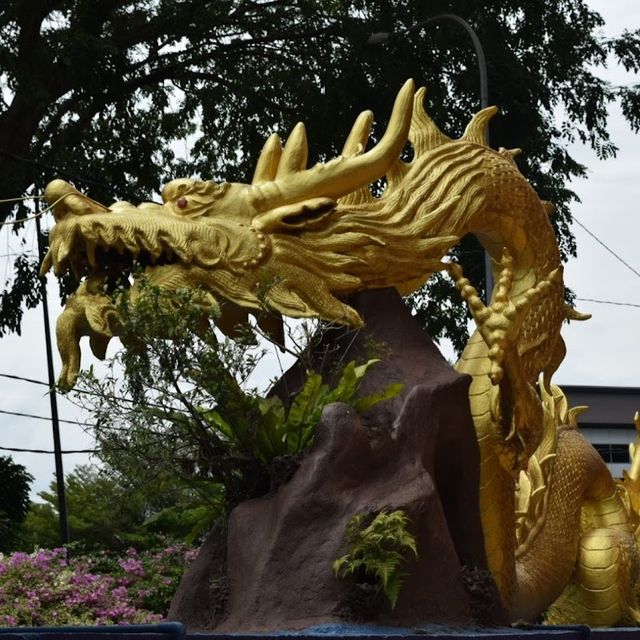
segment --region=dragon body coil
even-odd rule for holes
[[[339,158],[306,169],[308,151],[304,125],[298,124],[283,147],[275,134],[266,141],[251,184],[218,184],[187,179],[174,180],[163,190],[163,204],[131,205],[123,201],[108,208],[87,198],[62,180],[52,181],[45,192],[57,219],[42,269],[64,273],[69,267],[85,278],[58,321],[58,343],[63,359],[62,384],[73,386],[80,363],[79,337],[89,334],[94,352],[100,357],[119,328],[117,312],[108,290],[114,271],[123,271],[122,255],[144,264],[147,280],[169,290],[187,286],[202,292],[202,304],[219,307],[219,326],[226,331],[252,311],[267,332],[281,338],[280,315],[314,317],[355,327],[363,323],[357,312],[344,302],[344,296],[359,290],[393,286],[404,295],[416,290],[434,272],[447,269],[478,325],[456,368],[471,377],[470,400],[481,455],[480,506],[488,562],[503,602],[513,618],[607,625],[639,621],[636,598],[638,554],[634,533],[638,495],[635,471],[617,485],[593,448],[578,433],[562,392],[549,382],[566,353],[559,329],[566,318],[586,319],[565,304],[560,255],[549,217],[551,205],[541,201],[515,165],[516,150],[492,150],[485,145],[487,122],[497,110],[489,108],[476,114],[459,140],[450,139],[438,129],[423,109],[424,91],[407,82],[398,94],[386,133],[375,147],[365,152],[373,116],[365,111],[356,121]],[[490,304],[485,305],[457,263],[442,261],[447,252],[467,233],[475,234],[492,257],[496,284]],[[381,198],[373,198],[367,185],[384,176],[388,182]],[[404,163],[399,156],[408,139],[415,150],[412,162]]]

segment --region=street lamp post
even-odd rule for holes
[[[486,59],[482,45],[475,31],[469,23],[458,15],[447,13],[442,13],[414,24],[400,34],[388,32],[379,32],[371,34],[368,40],[368,44],[380,44],[389,40],[395,35],[406,35],[419,30],[427,25],[440,20],[451,20],[463,27],[471,39],[476,53],[480,84],[480,106],[482,110],[489,106],[487,71]],[[484,254],[485,266],[486,292],[486,301],[489,303],[494,284],[490,257],[486,250]],[[489,145],[489,134],[487,130],[485,143]]]

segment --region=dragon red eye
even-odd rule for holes
[[[187,207],[188,206],[188,202],[186,198],[185,197],[181,197],[176,202],[176,204],[179,208],[183,209]]]

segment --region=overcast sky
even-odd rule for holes
[[[571,150],[573,156],[589,167],[589,177],[572,184],[583,202],[574,207],[576,219],[632,266],[640,272],[639,232],[640,182],[640,138],[632,133],[622,118],[617,106],[612,106],[609,128],[613,139],[619,147],[618,158],[601,163],[589,149],[577,146]],[[640,341],[638,337],[640,307],[626,306],[579,301],[577,309],[594,314],[589,322],[573,322],[562,330],[569,353],[555,377],[556,383],[616,386],[640,386]],[[640,305],[640,278],[613,257],[578,225],[573,225],[580,256],[565,267],[565,281],[580,298]],[[0,339],[0,372],[41,380],[47,380],[42,310],[38,309],[25,314],[22,336],[11,336]],[[0,447],[52,450],[51,426],[47,421],[0,414]],[[49,402],[45,387],[1,378],[2,390],[0,410],[49,416]],[[636,0],[591,0],[590,5],[601,13],[607,21],[606,34],[615,35],[623,30],[640,28],[640,2]],[[36,477],[31,491],[34,496],[52,481],[54,470],[53,456],[33,453],[13,453],[14,459],[24,465]],[[91,440],[78,425],[62,423],[61,428],[63,449],[91,448]],[[5,228],[0,231],[0,272],[10,273],[15,243]],[[636,83],[637,78],[611,66],[602,76],[615,83]],[[68,400],[61,396],[58,401],[61,419],[83,420]],[[64,457],[65,472],[69,471],[77,464],[89,461],[85,454],[71,454]],[[35,251],[35,232],[32,222],[25,232],[26,248]],[[59,310],[55,297],[55,287],[51,286],[50,304],[53,327]],[[87,348],[84,362],[89,364],[90,356]]]

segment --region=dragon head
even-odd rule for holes
[[[68,301],[57,325],[57,337],[64,367],[59,381],[66,387],[74,385],[80,363],[80,337],[90,335],[92,351],[103,358],[109,338],[119,333],[118,315],[112,295],[117,285],[129,282],[130,274],[141,270],[149,284],[170,290],[186,288],[200,291],[202,303],[216,309],[218,326],[226,333],[247,319],[247,312],[255,313],[259,325],[277,339],[282,339],[281,313],[293,317],[314,317],[356,327],[363,324],[359,316],[341,297],[364,288],[388,286],[410,289],[434,267],[458,236],[430,237],[425,231],[428,220],[445,215],[459,198],[428,202],[430,215],[423,216],[425,202],[407,197],[391,203],[389,197],[372,200],[367,186],[387,174],[390,183],[413,125],[414,105],[422,102],[423,90],[417,92],[409,79],[398,93],[385,134],[373,148],[365,152],[373,120],[371,111],[363,112],[356,120],[339,157],[306,169],[308,150],[304,124],[296,125],[283,148],[276,133],[265,142],[251,184],[209,182],[189,179],[172,180],[162,190],[162,204],[117,202],[108,207],[94,201],[60,179],[47,185],[44,196],[52,206],[56,223],[50,232],[50,247],[41,267],[42,275],[52,268],[58,276],[71,269],[81,284]],[[132,301],[137,295],[135,280],[129,289]]]

